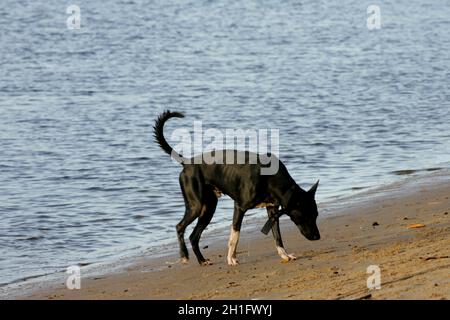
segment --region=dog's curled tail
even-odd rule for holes
[[[180,118],[184,118],[184,114],[179,112],[171,112],[170,110],[166,110],[161,114],[157,118],[153,127],[154,135],[155,140],[164,151],[171,156],[177,161],[183,164],[185,159],[182,155],[178,153],[169,145],[164,136],[163,131],[164,126],[165,122],[171,118],[175,117]]]

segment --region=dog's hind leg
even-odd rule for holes
[[[295,260],[296,260],[296,257],[292,254],[288,254],[285,249],[283,243],[281,236],[281,234],[279,224],[279,218],[276,218],[272,227],[272,232],[275,242],[277,250],[277,252],[282,259],[286,261]],[[267,211],[269,218],[270,218],[274,217],[277,213],[279,208],[275,207],[267,207]]]
[[[180,258],[182,263],[187,263],[189,259],[189,255],[185,242],[184,238],[184,234],[186,227],[192,223],[197,217],[196,211],[194,209],[194,211],[189,208],[187,208],[185,212],[185,214],[182,220],[177,224],[176,228],[178,239],[180,250]]]
[[[216,195],[213,190],[213,189],[205,186],[204,190],[203,199],[203,204],[201,213],[198,219],[197,224],[194,229],[190,236],[191,245],[194,252],[198,260],[201,265],[208,265],[212,264],[209,260],[204,258],[200,250],[199,245],[199,241],[202,233],[207,226],[210,222],[215,211],[217,204],[218,200]]]
[[[227,264],[231,266],[235,266],[239,264],[236,256],[237,246],[239,241],[241,225],[246,210],[241,209],[235,202],[234,208],[233,223],[231,229],[230,238],[228,244]]]
[[[202,197],[200,192],[202,192],[202,184],[198,182],[198,177],[195,177],[195,172],[192,170],[183,170],[180,175],[180,185],[184,199],[186,208],[184,216],[182,220],[178,223],[176,227],[179,245],[180,247],[180,255],[182,263],[187,263],[189,258],[188,250],[187,249],[184,238],[184,233],[187,226],[191,224],[194,220],[200,216],[202,211]]]

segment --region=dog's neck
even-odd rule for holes
[[[283,208],[287,208],[290,201],[297,188],[300,188],[295,184],[289,188],[289,189],[284,192],[280,200],[281,205]]]

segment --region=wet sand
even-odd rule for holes
[[[255,230],[242,232],[238,250],[239,267],[226,266],[226,240],[208,243],[207,234],[200,242],[202,246],[210,245],[202,251],[214,264],[206,267],[199,266],[193,258],[188,266],[178,263],[175,249],[165,258],[153,259],[147,256],[139,263],[121,272],[98,277],[83,278],[81,290],[69,290],[62,284],[37,291],[21,298],[30,299],[362,299],[450,299],[450,173],[444,170],[429,175],[426,179],[411,177],[405,182],[395,184],[355,196],[326,209],[335,214],[319,219],[318,223],[322,239],[313,243],[305,239],[289,220],[283,219],[281,223],[284,243],[288,252],[297,255],[297,260],[286,263],[277,255],[271,234],[266,236]],[[368,290],[367,285],[367,267],[375,264],[381,269],[381,289]],[[407,228],[415,224],[425,225],[419,228]],[[224,230],[224,237],[228,235],[228,230]]]

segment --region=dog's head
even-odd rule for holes
[[[318,215],[317,204],[316,206],[315,195],[319,182],[318,180],[308,191],[299,188],[294,191],[290,197],[287,207],[285,209],[286,213],[296,225],[304,236],[309,240],[320,240],[320,234],[316,222]]]

